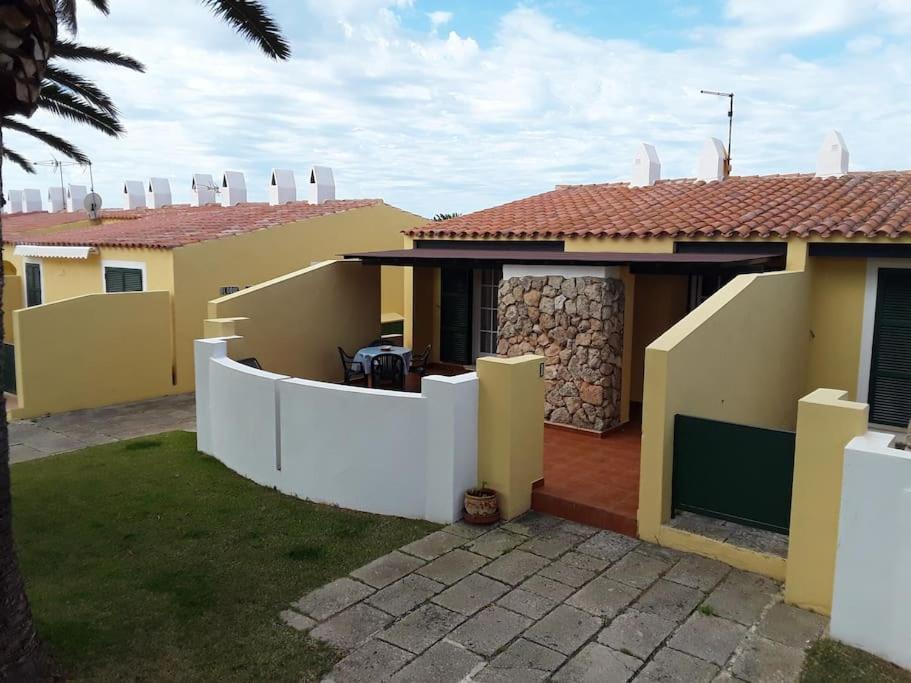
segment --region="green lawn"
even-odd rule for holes
[[[868,653],[833,640],[825,639],[814,644],[808,652],[801,677],[801,683],[911,683],[911,672],[905,671]]]
[[[195,452],[195,434],[179,432],[97,447],[12,467],[15,534],[38,630],[62,671],[71,678],[88,680],[312,680],[329,669],[337,655],[277,621],[278,612],[304,593],[430,531],[435,526],[423,522],[370,515],[304,502],[258,486],[232,473],[218,462]]]

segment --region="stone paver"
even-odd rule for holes
[[[394,551],[350,573],[352,577],[375,588],[383,588],[405,576],[424,564],[423,560],[417,558],[398,551]]]
[[[798,677],[804,660],[805,654],[802,649],[788,646],[768,640],[759,636],[754,635],[747,639],[742,651],[734,658],[732,673],[738,678],[751,683],[763,683],[767,681],[796,681]]]
[[[475,681],[482,683],[541,681],[735,681],[794,680],[803,660],[805,646],[824,632],[825,618],[781,603],[781,587],[777,582],[706,559],[531,512],[513,522],[479,530],[461,523],[426,536],[306,595],[278,616],[282,622],[341,649],[342,658],[326,681]]]
[[[589,643],[554,676],[554,681],[564,681],[568,683],[603,683],[608,681],[612,683],[621,683],[630,680],[641,664],[639,660],[598,643]]]
[[[495,601],[509,591],[509,586],[488,577],[476,573],[471,574],[433,598],[433,602],[465,616],[469,616]]]
[[[597,632],[602,624],[601,620],[588,613],[568,605],[561,605],[526,631],[525,637],[533,641],[567,655],[571,654]]]
[[[405,617],[378,635],[378,637],[399,647],[417,654],[422,652],[442,638],[465,620],[464,616],[435,604],[428,603]]]
[[[531,619],[503,608],[491,605],[474,616],[457,628],[449,635],[449,639],[461,644],[472,651],[490,657],[519,635],[533,623]]]
[[[482,683],[518,683],[543,681],[565,661],[566,657],[555,651],[524,639],[518,639],[499,655],[489,663],[487,667],[473,678]]]
[[[717,616],[707,616],[697,611],[683,625],[668,642],[669,647],[692,655],[704,660],[723,666],[743,638],[747,630],[745,626]]]
[[[89,446],[158,433],[181,430],[195,430],[195,406],[193,394],[166,397],[108,407],[68,412],[45,417],[11,422],[9,426],[10,460],[11,464],[76,450]]]
[[[644,660],[650,656],[678,624],[674,622],[648,613],[628,610],[611,621],[610,625],[601,632],[598,637],[599,642],[616,650]]]
[[[457,549],[439,557],[416,571],[420,574],[435,581],[449,585],[454,583],[483,566],[487,562],[486,558],[474,554],[461,549]]]
[[[442,531],[462,537],[468,540],[474,539],[498,527],[496,524],[490,525],[478,525],[470,524],[460,521],[442,528]]]

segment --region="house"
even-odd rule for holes
[[[260,204],[234,201],[196,206],[162,205],[170,200],[170,190],[161,178],[146,183],[151,205],[161,207],[106,211],[93,221],[84,212],[12,214],[4,217],[5,337],[8,358],[15,356],[16,391],[19,405],[12,415],[20,417],[103,405],[192,390],[194,379],[192,340],[202,336],[208,301],[222,294],[244,288],[350,249],[389,248],[401,244],[401,232],[426,220],[375,199],[337,200],[323,189],[319,202],[288,201],[292,195],[285,191],[281,203]],[[395,326],[403,317],[401,269],[385,269],[381,279],[383,319]],[[145,201],[142,183],[126,183],[130,202]],[[225,185],[243,186],[242,174],[225,174]],[[283,172],[278,176],[293,183],[293,173]]]

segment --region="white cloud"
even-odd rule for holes
[[[313,162],[334,166],[340,197],[377,197],[420,214],[472,210],[552,188],[557,183],[608,181],[627,178],[634,144],[642,139],[657,145],[665,177],[692,175],[704,137],[726,135],[725,103],[698,94],[700,87],[737,92],[733,152],[735,173],[811,171],[823,132],[834,127],[844,132],[856,168],[911,167],[902,139],[911,108],[905,95],[911,85],[911,47],[908,36],[896,32],[876,47],[869,26],[856,33],[854,49],[810,61],[779,51],[720,50],[713,41],[668,51],[630,40],[604,40],[560,27],[551,16],[523,6],[504,14],[488,42],[452,31],[445,35],[409,31],[399,19],[403,3],[362,0],[320,4],[323,13],[303,15],[295,2],[278,15],[294,38],[295,58],[289,63],[271,63],[192,3],[180,3],[179,16],[144,17],[142,5],[153,0],[116,4],[112,18],[84,20],[85,42],[108,43],[146,61],[150,71],[143,75],[97,67],[85,70],[102,82],[122,107],[129,134],[119,141],[39,115],[35,122],[72,138],[94,158],[96,183],[109,206],[119,204],[118,185],[123,179],[159,175],[171,178],[176,200],[188,201],[191,173],[244,169],[252,200],[264,200],[270,167],[294,168],[302,175]],[[757,28],[778,20],[770,12],[750,11],[732,0],[732,24]],[[7,187],[48,186],[55,180],[50,170],[33,180],[6,165]],[[49,158],[47,150],[9,133],[10,146],[37,159]],[[794,19],[806,26],[853,26],[851,17],[821,20],[812,13]],[[68,169],[75,182],[82,178],[78,170]]]
[[[434,11],[427,14],[433,28],[435,29],[449,23],[453,18],[453,13],[449,11]]]

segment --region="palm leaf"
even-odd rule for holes
[[[30,161],[21,155],[11,149],[4,144],[3,149],[3,157],[7,159],[18,166],[27,173],[31,174],[35,174],[36,170]]]
[[[76,0],[57,0],[56,7],[57,16],[58,20],[69,30],[75,34],[77,30],[77,4]],[[88,0],[93,6],[105,15],[109,15],[109,8],[107,0]]]
[[[268,13],[264,5],[257,0],[201,0],[202,4],[208,8],[211,12],[229,24],[240,34],[258,46],[265,54],[274,59],[285,60],[291,56],[290,48],[279,27]]]
[[[123,133],[124,129],[117,116],[100,109],[49,81],[45,81],[42,88],[38,106],[51,112],[75,122],[86,124],[109,135],[116,137]]]
[[[76,161],[81,164],[89,164],[89,159],[79,148],[67,141],[51,133],[36,128],[22,121],[8,117],[0,119],[0,127],[6,129],[16,131],[28,135],[42,142],[55,150]]]
[[[78,74],[52,63],[48,65],[45,75],[47,79],[83,98],[100,109],[116,116],[118,114],[118,110],[109,96],[92,82]]]
[[[145,72],[145,67],[141,62],[119,52],[102,47],[87,46],[64,39],[58,39],[53,47],[52,56],[70,60],[83,61],[95,61],[119,66],[140,72]]]

